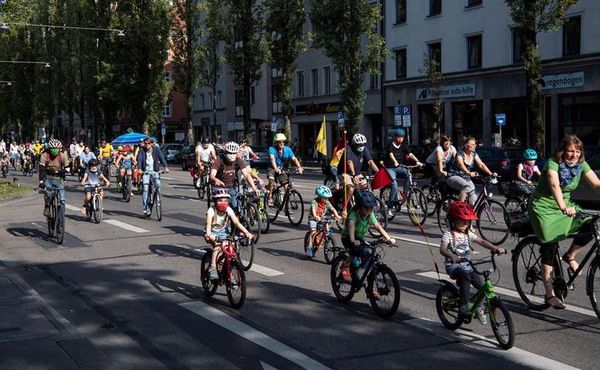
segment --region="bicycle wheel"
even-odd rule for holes
[[[400,300],[400,288],[398,280],[394,272],[388,266],[380,266],[370,272],[368,279],[367,293],[371,306],[378,316],[386,318],[391,316],[397,311]]]
[[[238,309],[244,304],[246,293],[246,287],[245,274],[243,269],[238,261],[233,259],[229,261],[229,276],[227,277],[226,288],[227,296],[231,307]]]
[[[354,294],[354,290],[352,286],[352,282],[345,281],[341,275],[341,268],[345,261],[346,257],[344,254],[339,254],[333,261],[331,265],[331,269],[330,276],[333,292],[338,300],[344,303],[348,303],[352,299]]]
[[[131,176],[127,175],[126,176],[126,180],[125,184],[126,190],[126,196],[125,198],[126,202],[130,202],[131,198],[132,188],[132,181]]]
[[[427,204],[427,216],[430,217],[434,216],[436,212],[436,208],[437,202],[441,199],[441,195],[438,189],[435,188],[430,185],[424,185],[421,189],[426,198]]]
[[[323,250],[325,261],[329,264],[331,264],[334,259],[338,256],[339,252],[338,248],[336,245],[335,240],[332,236],[328,236],[324,239],[323,244]]]
[[[260,216],[261,233],[264,234],[268,233],[270,226],[270,220],[266,211],[264,208],[258,208],[259,218]]]
[[[388,222],[387,208],[384,201],[379,198],[376,198],[377,204],[373,209],[373,213],[374,213],[381,226],[385,229],[387,228]],[[374,226],[370,226],[368,229],[369,234],[373,237],[376,238],[380,237],[381,235]]]
[[[600,270],[600,257],[595,257],[590,264],[590,267],[587,280],[587,289],[592,306],[598,318],[600,318],[600,306],[598,301],[600,298]]]
[[[267,214],[269,218],[270,222],[274,222],[276,219],[280,211],[280,200],[281,194],[279,188],[272,193],[271,199],[271,206],[268,200],[269,197],[267,193],[265,193],[264,202],[266,209]]]
[[[255,243],[246,239],[243,239],[238,242],[237,251],[239,262],[244,270],[247,271],[252,267],[255,251]]]
[[[48,235],[50,239],[54,236],[54,232],[56,215],[56,210],[55,206],[51,200],[51,203],[49,207],[49,213],[47,217],[47,221]]]
[[[387,204],[389,203],[391,196],[391,187],[389,186],[385,186],[387,187],[383,187],[380,191],[380,199],[381,199]]]
[[[247,228],[251,233],[255,234],[254,243],[257,244],[259,240],[261,232],[261,221],[259,213],[255,205],[250,203],[246,204],[246,219],[244,223]]]
[[[62,244],[64,240],[64,230],[65,224],[64,209],[62,205],[58,204],[57,206],[55,224],[55,228],[56,240],[59,245],[63,245]]]
[[[302,197],[298,191],[291,189],[288,194],[288,198],[285,206],[288,219],[293,226],[298,226],[302,221],[304,214],[304,206]]]
[[[205,293],[209,296],[214,295],[218,286],[218,282],[210,280],[209,275],[209,271],[212,254],[212,250],[207,249],[203,256],[201,263],[201,267],[200,274],[201,282]]]
[[[203,175],[200,179],[200,183],[198,187],[197,185],[197,191],[199,199],[203,199],[205,194],[206,189],[205,186],[204,177]]]
[[[496,298],[491,300],[489,303],[489,312],[490,322],[494,334],[501,348],[507,350],[513,347],[515,338],[515,334],[514,325],[510,313],[501,300]]]
[[[508,214],[509,213],[524,212],[526,211],[525,202],[521,201],[521,199],[517,197],[508,197],[505,201],[504,206]]]
[[[416,226],[423,225],[427,217],[428,209],[427,200],[424,194],[421,190],[417,188],[413,188],[410,192],[406,204],[409,220]]]
[[[441,322],[447,329],[452,330],[458,329],[462,325],[463,321],[459,314],[460,298],[458,291],[454,286],[442,285],[438,290],[436,297],[436,310]]]
[[[500,202],[493,200],[487,200],[478,207],[477,212],[478,219],[476,223],[479,232],[482,237],[494,245],[500,245],[508,238],[508,225],[506,221],[506,210]]]
[[[536,237],[529,237],[520,241],[513,251],[512,262],[513,280],[518,293],[525,304],[532,309],[537,310],[543,310],[549,308],[548,304],[544,303],[545,291],[542,270],[541,256],[540,251],[541,245]]]
[[[161,194],[159,190],[156,190],[154,194],[154,204],[156,212],[156,217],[158,221],[161,221],[162,219],[162,209]]]
[[[436,211],[437,223],[440,230],[443,233],[450,229],[447,220],[447,214],[449,207],[450,203],[456,200],[451,196],[446,196],[440,199],[436,206]]]
[[[93,207],[93,211],[94,209],[93,215],[95,223],[99,224],[101,222],[103,214],[103,207],[101,199],[99,195],[92,197]]]

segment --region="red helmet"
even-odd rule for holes
[[[127,152],[131,151],[131,147],[130,145],[127,145],[123,146],[123,151],[126,152]]]
[[[478,218],[473,209],[471,205],[465,202],[459,201],[454,201],[450,206],[448,212],[448,217],[451,221],[453,219],[472,220],[477,220]]]

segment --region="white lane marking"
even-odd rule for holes
[[[197,301],[191,302],[181,303],[180,306],[242,337],[243,338],[256,344],[306,369],[329,369],[329,368],[315,360],[284,344],[251,327],[250,326],[235,319],[221,311],[203,302]]]
[[[77,207],[69,204],[65,204],[65,208],[72,211],[78,211],[78,212],[80,211],[80,207]]]
[[[542,369],[577,369],[568,365],[539,355],[525,350],[514,347],[509,350],[504,350],[498,347],[496,342],[485,337],[471,332],[460,329],[453,331],[448,330],[441,324],[424,318],[403,321],[404,323],[427,331],[439,337],[445,338],[454,341],[459,340],[461,344],[474,349],[484,351],[486,353],[505,360],[528,367]]]
[[[114,226],[130,231],[138,233],[146,233],[150,231],[133,225],[131,225],[117,220],[111,219],[106,219],[105,222]]]
[[[566,310],[589,316],[596,318],[597,317],[594,311],[587,309],[571,305],[568,305]],[[521,299],[518,292],[504,288],[500,287],[494,287],[494,291],[499,294],[519,299]],[[438,276],[436,272],[432,271],[417,273],[417,275],[437,280]],[[449,277],[449,275],[440,272],[440,278],[452,281],[453,279]],[[543,299],[535,297],[530,297],[531,300],[536,303],[543,303]]]
[[[176,179],[169,177],[161,176],[161,179],[168,180],[176,180]]]
[[[276,370],[278,369],[274,367],[263,361],[258,360],[263,370]]]

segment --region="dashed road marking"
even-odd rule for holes
[[[80,207],[77,207],[69,204],[65,204],[65,208],[72,211],[76,211],[78,212],[80,211]]]
[[[150,231],[133,225],[131,225],[117,220],[111,219],[106,219],[105,222],[114,226],[130,231],[137,233],[146,233]]]

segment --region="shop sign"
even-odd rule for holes
[[[295,109],[295,115],[309,115],[318,114],[335,113],[339,111],[341,107],[340,103],[328,103],[316,104],[312,103],[314,104],[297,105]]]
[[[549,75],[543,76],[542,90],[557,89],[561,89],[579,87],[584,87],[584,73],[582,70],[581,72],[565,73],[566,74]]]
[[[454,98],[475,96],[476,90],[475,84],[461,84],[457,85],[445,86],[439,88],[439,97],[443,99],[448,98]],[[437,99],[436,89],[432,88],[421,88],[416,90],[416,96],[418,101]]]

